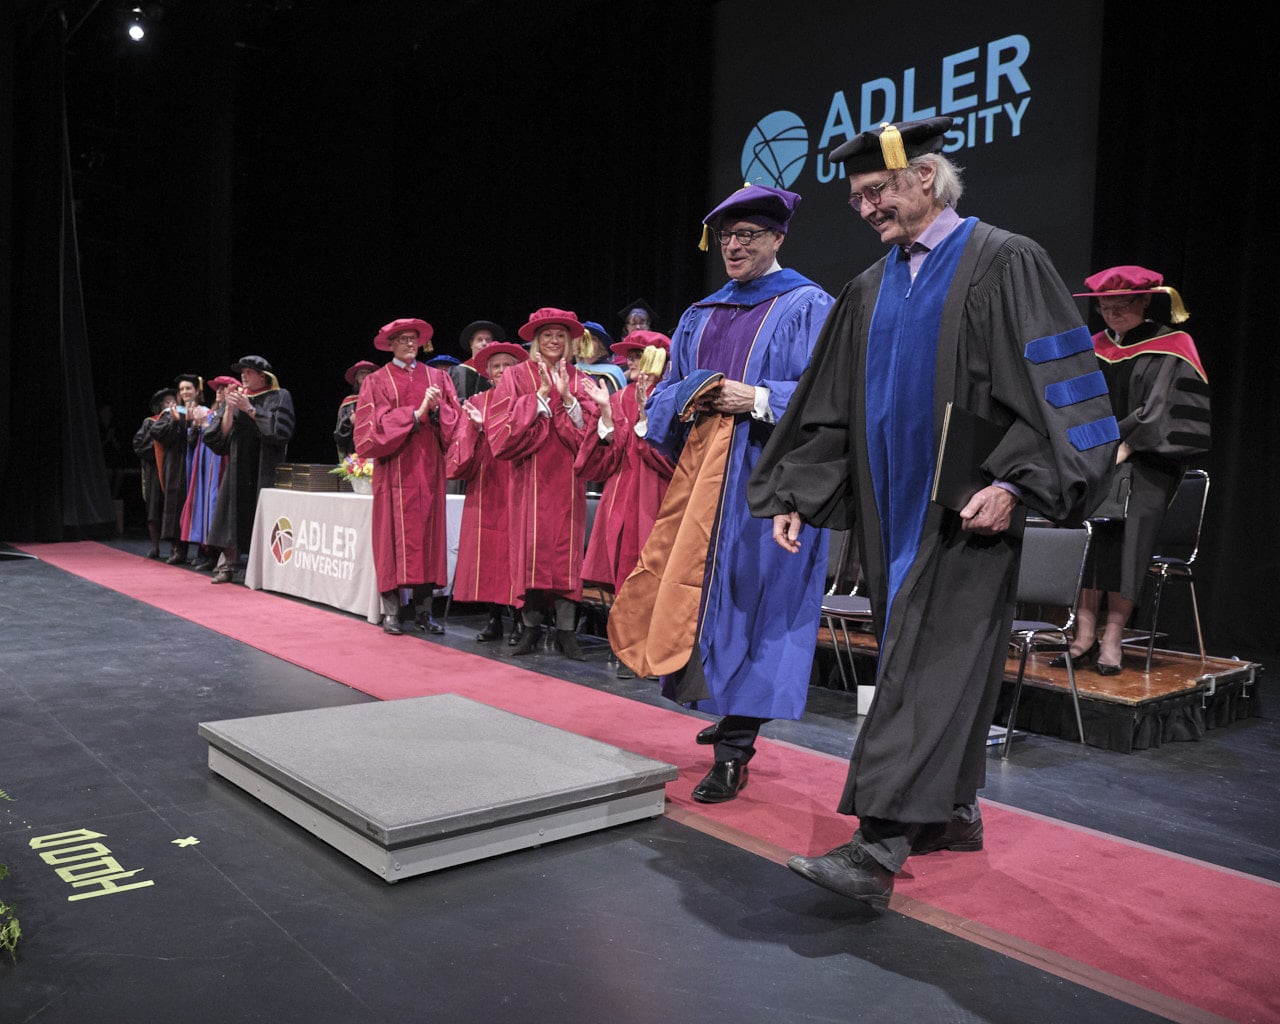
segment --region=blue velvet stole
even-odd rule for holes
[[[888,256],[868,335],[866,375],[866,414],[867,446],[878,511],[888,586],[886,622],[892,611],[894,600],[917,556],[930,499],[934,466],[934,384],[937,347],[943,309],[957,267],[976,220],[969,217],[926,256],[913,283],[908,262],[895,251]]]

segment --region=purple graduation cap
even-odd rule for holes
[[[790,220],[801,199],[799,194],[778,188],[751,184],[745,185],[725,199],[703,218],[703,230],[699,248],[704,251],[709,250],[711,233],[726,220],[745,220],[785,234]]]

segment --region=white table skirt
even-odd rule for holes
[[[343,492],[309,492],[269,488],[260,491],[245,577],[246,586],[292,595],[365,616],[371,624],[381,621],[381,606],[372,554],[372,497]],[[450,582],[455,569],[464,495],[447,495],[448,570]]]

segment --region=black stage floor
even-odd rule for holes
[[[24,932],[16,966],[0,961],[0,1021],[48,1024],[183,1021],[189,1024],[450,1022],[957,1021],[1138,1021],[1166,1019],[925,923],[893,912],[875,919],[822,893],[773,862],[664,817],[389,885],[209,772],[195,723],[366,701],[365,695],[188,622],[33,560],[0,561],[0,792],[0,860],[14,872],[0,884],[0,899],[16,903]],[[1210,732],[1204,739],[1125,755],[1035,735],[1019,741],[1007,763],[992,751],[986,798],[1279,882],[1280,727],[1264,716]],[[156,883],[151,888],[70,903],[68,883],[29,850],[31,837],[84,829],[99,835],[84,842],[128,848],[120,866]],[[768,736],[847,756],[858,721],[850,694],[815,689],[804,721],[766,726]],[[619,680],[602,646],[582,665],[549,653],[522,662],[526,667],[642,701],[663,703],[646,680]],[[499,658],[504,652],[473,640],[480,619],[454,615],[436,642]],[[146,544],[122,540],[117,546],[141,554]],[[199,841],[176,847],[174,834]]]

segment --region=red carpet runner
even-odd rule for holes
[[[911,860],[897,885],[893,908],[1175,1020],[1280,1021],[1280,977],[1271,958],[1280,912],[1280,885],[984,801],[988,850],[978,854],[938,854]],[[738,800],[718,807],[695,804],[689,793],[707,768],[708,753],[691,742],[699,724],[689,717],[445,647],[388,636],[364,622],[241,586],[210,586],[207,578],[89,542],[21,547],[45,562],[384,700],[451,692],[678,766],[681,777],[666,787],[670,816],[782,861],[791,852],[820,853],[848,839],[854,822],[832,810],[844,782],[845,761],[762,739],[748,788]]]

